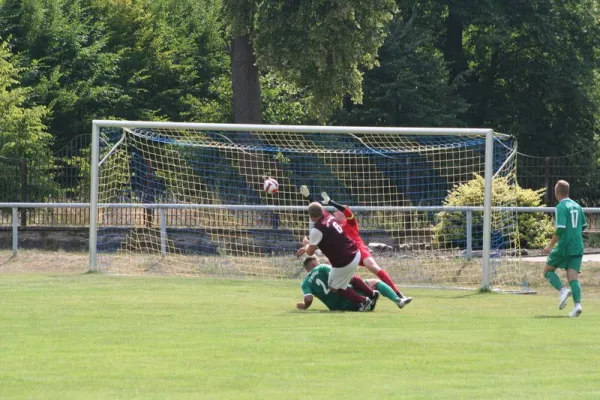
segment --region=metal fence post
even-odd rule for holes
[[[546,205],[550,206],[552,202],[553,198],[553,186],[551,180],[551,175],[552,157],[545,157],[545,162],[544,175],[546,191],[545,196]]]
[[[161,249],[161,254],[162,256],[166,255],[167,249],[167,240],[166,217],[166,209],[164,208],[159,208],[160,231]]]
[[[466,247],[467,245],[466,252],[466,256],[467,260],[471,260],[472,258],[472,212],[473,211],[470,210],[466,211],[466,232],[467,239]]]
[[[20,201],[24,203],[28,201],[27,196],[28,198],[28,165],[26,159],[20,159],[20,171],[21,193],[21,197]],[[27,211],[25,208],[21,208],[21,226],[27,226]]]
[[[13,257],[17,256],[18,250],[18,208],[13,206],[12,211],[12,243]]]

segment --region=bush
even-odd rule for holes
[[[518,240],[521,248],[543,248],[554,231],[553,223],[548,215],[540,213],[519,213],[518,218],[518,237],[511,240]],[[507,177],[501,177],[493,180],[493,187],[492,206],[501,206],[537,207],[542,205],[542,199],[545,189],[534,190],[524,189],[517,185],[512,185]],[[439,247],[466,247],[466,219],[463,212],[439,212],[436,217],[437,223],[433,228],[433,244]],[[476,173],[475,178],[463,184],[454,187],[444,201],[444,206],[483,206],[484,194],[484,178]],[[482,248],[483,212],[473,212],[473,249]],[[492,213],[492,240],[506,239],[504,220],[507,216],[502,213]],[[496,248],[503,246],[492,246]]]

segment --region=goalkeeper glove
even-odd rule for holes
[[[323,199],[321,204],[328,205],[330,201],[330,197],[329,196],[326,192],[322,192],[321,195]]]
[[[306,185],[302,185],[300,188],[300,193],[303,197],[308,198],[310,194],[308,187]]]

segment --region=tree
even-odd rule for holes
[[[380,51],[380,66],[365,72],[364,95],[363,104],[357,104],[347,99],[344,109],[336,114],[332,121],[337,124],[352,125],[396,126],[460,126],[465,125],[458,116],[466,110],[467,103],[456,93],[456,84],[452,83],[451,74],[444,59],[442,49],[437,48],[437,33],[442,27],[441,9],[434,4],[423,2],[415,4],[399,4],[401,12],[397,14],[389,27],[389,33]]]
[[[47,105],[51,112],[49,116],[49,127],[55,136],[57,145],[61,146],[75,136],[84,132],[89,132],[91,119],[101,116],[105,110],[109,110],[121,100],[122,92],[113,84],[119,74],[115,66],[118,60],[117,54],[106,51],[105,33],[103,25],[97,20],[94,12],[82,1],[65,2],[54,0],[43,1],[35,0],[20,1],[16,0],[6,0],[0,9],[0,35],[5,34],[9,39],[13,50],[21,55],[23,65],[28,67],[22,78],[22,85],[31,88],[31,95],[28,101],[30,105],[40,104]]]
[[[39,160],[48,160],[50,155],[50,146],[52,142],[52,137],[46,130],[44,120],[48,114],[47,108],[43,106],[25,107],[26,100],[31,91],[19,86],[19,74],[23,71],[17,66],[17,62],[13,57],[6,42],[0,40],[0,111],[0,156],[15,158],[23,158]]]
[[[31,104],[47,104],[51,109],[50,130],[55,134],[59,147],[78,134],[91,131],[91,119],[114,118],[162,120],[196,119],[201,121],[222,122],[229,120],[229,62],[219,20],[220,0],[193,1],[189,0],[130,1],[126,0],[75,0],[68,2],[57,0],[6,0],[0,7],[0,34],[9,37],[12,47],[21,53],[24,65],[33,66],[23,77],[22,84],[32,88]]]
[[[259,122],[261,101],[259,70],[271,70],[281,75],[285,80],[306,90],[311,114],[322,120],[326,119],[332,111],[341,107],[344,95],[348,94],[355,102],[362,101],[362,76],[361,67],[371,68],[377,65],[377,51],[385,37],[385,25],[392,19],[396,6],[393,0],[375,0],[367,2],[359,0],[312,0],[308,1],[248,0],[241,1],[225,0],[223,4],[232,36],[232,75],[235,122]]]
[[[462,117],[469,126],[488,126],[516,136],[523,152],[544,155],[560,155],[591,146],[599,127],[594,116],[598,107],[592,93],[597,87],[593,71],[600,66],[598,54],[600,32],[598,3],[593,0],[576,0],[494,1],[488,0],[471,9],[463,19],[463,49],[469,68],[464,74],[459,93],[467,99],[469,107]]]
[[[98,10],[106,19],[109,30],[108,46],[119,54],[120,78],[117,82],[129,96],[126,110],[136,119],[196,120],[214,122],[224,122],[230,119],[229,96],[229,62],[219,20],[220,2],[216,0],[195,1],[191,0],[170,0],[133,2],[114,0],[101,0]]]
[[[3,189],[0,194],[0,199],[6,201],[25,200],[21,196],[20,161],[24,159],[31,160],[28,182],[31,186],[28,190],[28,200],[34,201],[38,200],[42,201],[54,184],[52,177],[52,167],[53,163],[51,149],[52,137],[46,130],[44,121],[48,114],[47,108],[43,106],[27,107],[26,103],[31,91],[20,86],[19,79],[23,69],[18,67],[18,61],[12,55],[6,42],[0,40],[0,111],[0,157],[2,165],[2,173],[0,177],[0,185]]]

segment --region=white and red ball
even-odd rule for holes
[[[266,178],[268,179],[265,179],[263,187],[266,192],[270,194],[273,194],[278,192],[279,187],[279,183],[275,179],[271,178]]]

